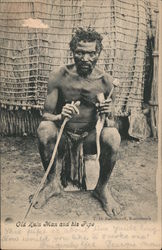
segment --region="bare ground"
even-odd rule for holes
[[[130,141],[122,141],[117,163],[110,179],[113,194],[116,200],[124,205],[121,214],[114,219],[141,219],[156,220],[157,212],[156,180],[157,160],[157,141],[149,139],[142,142]],[[2,154],[1,159],[1,198],[2,202],[1,209],[2,221],[15,221],[17,220],[22,221],[28,207],[28,198],[30,194],[34,193],[44,173],[41,163],[37,147],[37,139],[26,137],[22,138],[18,137],[1,137],[1,150]],[[53,221],[58,220],[62,221],[67,220],[103,220],[110,219],[102,209],[99,202],[92,197],[90,190],[85,192],[79,191],[66,191],[61,195],[56,197],[52,197],[42,209],[36,210],[33,207],[29,215],[29,220],[39,221],[44,220]],[[97,179],[97,174],[98,168],[92,159],[87,162],[87,175],[90,189],[95,183]]]

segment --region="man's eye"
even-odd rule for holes
[[[97,54],[94,52],[90,52],[90,56],[95,56]]]
[[[84,53],[80,52],[75,53],[80,56],[83,56],[83,54]]]

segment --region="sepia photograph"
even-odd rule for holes
[[[161,249],[161,184],[160,103],[161,91],[160,62],[159,57],[160,53],[161,21],[160,10],[162,2],[157,0],[4,0],[0,0],[0,114],[1,156],[0,160],[1,170],[1,249]]]

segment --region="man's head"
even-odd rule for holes
[[[82,28],[80,28],[76,30],[75,34],[72,38],[71,42],[70,43],[70,49],[72,50],[78,74],[84,77],[85,77],[91,74],[95,66],[99,56],[102,49],[102,36],[93,29],[89,28],[85,30]]]

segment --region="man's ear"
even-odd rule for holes
[[[100,56],[101,50],[99,51],[98,49],[96,52],[96,56],[100,57],[98,56]]]

